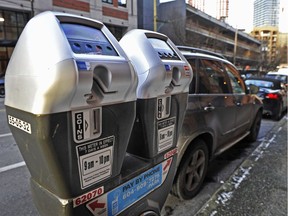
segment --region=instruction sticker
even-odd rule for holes
[[[170,169],[172,162],[173,158],[171,157],[159,164],[123,184],[109,192],[98,198],[97,198],[86,204],[86,207],[95,215],[101,216],[108,215],[117,215],[153,191],[161,186],[165,180]]]
[[[88,140],[91,139],[95,139],[99,137],[101,135],[102,131],[102,111],[101,107],[97,107],[97,108],[82,110],[72,111],[73,134],[74,140],[77,143],[83,142]]]
[[[85,144],[76,146],[78,160],[78,164],[81,186],[82,190],[83,189],[94,184],[111,176],[112,172],[113,156],[113,148],[115,140],[115,136],[111,136],[106,138],[101,139]]]
[[[163,119],[169,117],[170,113],[171,101],[171,96],[167,96],[169,97],[165,97],[157,98],[157,117],[158,121],[159,119]]]
[[[163,120],[158,122],[158,153],[163,151],[173,146],[174,134],[176,119],[175,117],[172,118]]]

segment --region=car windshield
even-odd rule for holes
[[[267,77],[272,78],[283,81],[284,82],[286,82],[286,77],[288,76],[283,75],[269,74],[268,73]]]
[[[261,88],[268,88],[273,89],[274,87],[274,83],[270,81],[262,80],[247,80],[245,81],[246,85],[255,85]]]

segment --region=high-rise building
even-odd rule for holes
[[[262,42],[262,48],[261,50],[263,54],[263,66],[264,64],[275,66],[282,62],[283,60],[280,55],[280,48],[281,48],[279,40],[279,22],[280,4],[280,0],[255,0],[254,3],[254,21],[253,19],[254,28],[251,33],[254,37]]]
[[[279,16],[280,0],[255,0],[254,3],[254,14],[253,21],[254,27],[258,27],[269,26],[278,27],[279,23]]]

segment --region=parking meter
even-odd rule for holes
[[[171,187],[175,173],[177,152],[176,142],[182,123],[187,103],[188,86],[192,76],[191,67],[172,42],[164,35],[155,32],[135,30],[125,35],[120,44],[101,22],[87,18],[63,13],[45,12],[36,16],[29,21],[18,40],[6,72],[6,95],[5,102],[8,124],[29,170],[31,175],[31,189],[34,202],[40,214],[49,216],[54,215],[93,215],[97,216],[116,215],[159,215]]]
[[[6,74],[6,88],[7,92],[5,102],[7,113],[8,123],[31,175],[31,183],[33,199],[41,215],[81,215],[85,214],[77,207],[119,184],[120,175],[136,113],[136,89],[138,80],[133,67],[117,41],[107,28],[100,22],[83,17],[60,13],[44,12],[31,19],[23,31],[16,46],[8,66]]]
[[[150,159],[176,146],[179,132],[181,129],[186,108],[189,84],[192,78],[192,69],[187,61],[168,37],[162,34],[145,30],[131,30],[120,40],[120,44],[128,56],[134,66],[138,76],[139,81],[137,89],[137,115],[127,151],[131,154]]]
[[[182,124],[187,105],[188,93],[188,87],[192,77],[192,70],[187,61],[167,36],[154,32],[142,30],[132,30],[124,35],[119,43],[127,55],[134,67],[138,77],[136,118],[129,141],[127,152],[121,172],[123,179],[121,184],[89,203],[107,203],[107,208],[105,212],[109,215],[159,215],[172,186],[176,167],[177,153],[177,140]],[[100,211],[95,208],[94,215],[102,215]]]

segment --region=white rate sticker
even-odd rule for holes
[[[158,122],[158,152],[161,152],[173,146],[174,136],[175,127],[176,119],[175,117],[167,119]]]
[[[80,179],[81,187],[83,189],[94,184],[103,180],[111,176],[112,175],[113,155],[113,149],[115,140],[115,136],[111,136],[101,139],[88,143],[76,146],[77,154]]]

